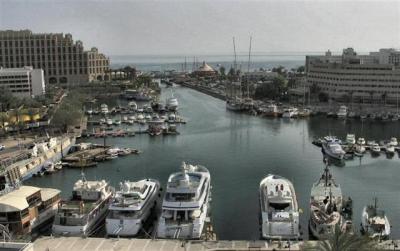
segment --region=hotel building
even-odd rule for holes
[[[14,31],[10,30],[5,31],[0,31],[0,66],[7,68],[19,68],[27,66],[31,66],[35,69],[43,69],[46,83],[51,84],[59,83],[72,85],[85,83],[97,80],[108,80],[109,60],[104,54],[99,53],[97,47],[85,52],[82,41],[74,41],[71,34],[55,33],[42,33],[44,34],[33,33],[29,30]]]
[[[42,69],[34,69],[31,67],[16,68],[6,69],[0,67],[0,90],[3,88],[7,89],[12,92],[13,95],[20,98],[29,97],[33,97],[42,95],[45,93],[45,89],[44,74]]]
[[[385,99],[392,102],[400,98],[400,51],[393,49],[380,49],[379,52],[370,52],[369,55],[358,55],[353,48],[348,48],[343,50],[342,55],[334,55],[329,51],[320,56],[306,56],[306,80],[308,86],[317,85],[321,92],[328,94],[331,99],[336,99],[353,98],[354,102],[366,101],[370,102],[374,100]]]

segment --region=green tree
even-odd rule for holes
[[[227,76],[226,75],[226,70],[224,66],[221,66],[219,69],[220,75],[223,77]]]
[[[281,98],[282,94],[286,91],[287,87],[286,84],[286,80],[281,76],[279,76],[274,78],[272,82],[269,82],[263,83],[256,88],[255,95],[256,98],[259,99],[267,98],[277,100]]]
[[[323,241],[319,242],[318,250],[325,251],[363,251],[378,250],[377,246],[375,242],[367,237],[355,235],[354,233],[346,232],[341,230],[339,224],[337,224],[333,232],[329,235],[328,239]]]
[[[296,71],[299,73],[301,73],[305,72],[305,66],[299,66]]]

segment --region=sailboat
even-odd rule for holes
[[[238,78],[239,81],[232,81],[229,87],[230,97],[226,96],[226,107],[228,110],[235,111],[242,111],[244,107],[243,106],[241,98],[242,87],[241,84],[240,75]],[[234,59],[234,72],[235,76],[237,72],[236,50],[235,39],[233,36]],[[239,87],[239,91],[240,97],[236,96],[237,86]],[[235,94],[234,96],[233,94],[233,89]],[[228,90],[225,92],[228,93]]]

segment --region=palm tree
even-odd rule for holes
[[[319,242],[318,246],[318,250],[325,251],[367,251],[378,250],[377,243],[371,239],[367,237],[355,235],[354,233],[347,232],[341,231],[339,224],[337,224],[333,233],[329,236],[327,240]]]

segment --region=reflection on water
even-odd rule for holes
[[[295,187],[300,206],[304,212],[300,217],[303,231],[307,239],[308,206],[311,186],[319,178],[324,166],[321,150],[310,143],[315,138],[330,134],[344,139],[348,132],[370,139],[388,139],[393,136],[398,136],[398,122],[389,122],[382,124],[375,122],[344,121],[319,117],[302,120],[266,119],[226,111],[224,102],[189,89],[176,87],[173,92],[179,100],[181,113],[189,122],[185,125],[178,126],[179,136],[153,137],[146,135],[138,135],[132,138],[107,138],[108,144],[124,147],[134,147],[143,151],[142,155],[124,157],[99,164],[97,168],[85,170],[87,179],[107,179],[115,186],[122,180],[136,180],[145,177],[157,178],[165,186],[169,174],[178,170],[182,161],[206,166],[211,171],[213,191],[212,215],[215,231],[220,239],[258,239],[260,235],[259,228],[258,187],[262,178],[271,173],[283,176],[291,180]],[[354,225],[359,226],[361,210],[375,195],[379,198],[381,207],[385,208],[393,227],[392,233],[395,238],[400,238],[399,214],[400,204],[398,197],[399,158],[396,154],[390,161],[384,154],[372,159],[367,153],[364,157],[346,161],[346,165],[342,167],[332,166],[332,173],[341,186],[345,196],[351,196],[354,201]],[[69,196],[74,182],[80,177],[80,170],[62,170],[54,175],[30,179],[28,184],[61,188],[63,197]],[[91,142],[102,143],[102,139],[90,139]]]

